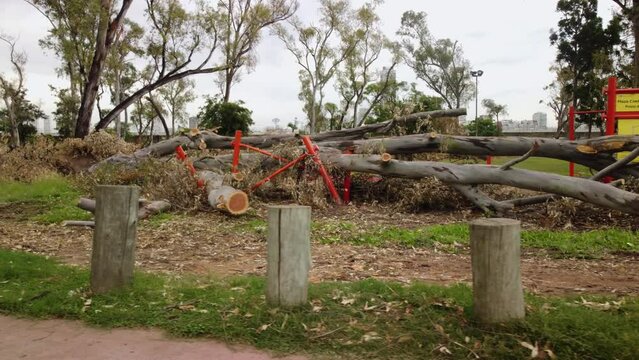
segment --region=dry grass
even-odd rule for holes
[[[166,161],[151,159],[142,163],[136,168],[113,165],[104,165],[93,172],[76,176],[76,182],[82,190],[88,194],[93,195],[95,186],[104,184],[115,185],[138,185],[141,189],[141,197],[156,200],[163,199],[168,201],[172,204],[173,208],[185,211],[202,209],[205,199],[204,192],[198,188],[194,179],[183,164],[173,159]]]
[[[32,141],[17,149],[10,151],[6,148],[0,149],[0,179],[6,180],[29,181],[56,173],[66,174],[76,172],[95,162],[119,153],[132,153],[138,146],[128,143],[105,132],[100,131],[91,134],[83,139],[66,139],[62,141],[58,141],[51,137],[45,136],[37,136]]]

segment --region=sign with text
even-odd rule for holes
[[[618,119],[618,135],[639,135],[639,119]],[[629,152],[621,152],[617,154],[617,158],[620,159],[626,156]],[[639,162],[639,158],[637,158],[632,162]]]
[[[617,94],[616,99],[616,112],[635,112],[639,111],[639,93],[632,93],[628,94]]]

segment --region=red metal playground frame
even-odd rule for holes
[[[233,159],[231,171],[234,175],[239,173],[240,151],[243,148],[260,153],[285,163],[287,163],[263,179],[252,185],[250,190],[253,191],[271,180],[278,175],[304,161],[306,158],[311,157],[318,166],[319,171],[328,190],[336,204],[343,204],[342,200],[339,195],[330,176],[324,166],[319,156],[318,152],[319,148],[313,144],[309,136],[302,136],[301,139],[307,151],[291,161],[269,152],[241,142],[242,135],[242,131],[236,130],[233,144]],[[350,176],[348,173],[345,179],[344,202],[350,201]]]
[[[602,90],[607,95],[606,110],[576,110],[572,104],[569,108],[568,120],[569,122],[569,140],[575,140],[575,116],[581,114],[601,114],[602,118],[606,126],[605,135],[614,135],[616,132],[616,125],[617,121],[627,119],[639,119],[639,112],[635,111],[628,111],[618,112],[616,108],[618,94],[639,94],[639,88],[631,88],[617,89],[617,77],[609,77],[607,87]],[[572,161],[569,165],[569,176],[575,176],[575,167]],[[606,182],[610,182],[610,178],[606,178]]]

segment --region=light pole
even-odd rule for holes
[[[473,70],[475,71],[470,71],[471,76],[475,78],[476,84],[476,107],[475,118],[476,136],[478,136],[478,129],[479,127],[477,122],[478,118],[478,78],[484,74],[483,70]]]

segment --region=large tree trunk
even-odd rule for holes
[[[115,35],[119,31],[132,0],[123,0],[120,11],[116,17],[111,22],[111,11],[114,0],[101,0],[100,5],[101,10],[96,39],[96,45],[92,62],[82,95],[75,130],[75,137],[83,138],[89,134],[91,118],[97,95],[101,76],[103,69],[106,57],[113,42]]]
[[[138,150],[133,155],[115,155],[105,160],[104,163],[120,163],[133,165],[149,156],[160,157],[172,154],[179,145],[194,149],[198,149],[203,141],[208,149],[231,149],[235,137],[223,136],[207,131],[203,131],[192,137],[181,135],[159,142],[151,146]],[[466,109],[454,109],[452,110],[440,110],[417,113],[376,124],[371,124],[359,127],[325,132],[311,135],[311,139],[315,142],[340,141],[360,139],[371,133],[383,134],[387,133],[397,125],[426,118],[447,117],[465,115]],[[298,141],[299,137],[293,134],[268,135],[248,136],[242,138],[242,143],[261,148],[268,148],[281,143],[292,141]]]
[[[388,156],[368,155],[345,155],[336,150],[327,149],[321,152],[322,161],[327,165],[350,171],[372,173],[392,177],[417,179],[429,177],[433,177],[453,187],[483,211],[494,211],[501,213],[511,209],[520,203],[505,201],[496,201],[480,191],[476,186],[483,184],[498,184],[570,197],[607,208],[629,213],[639,213],[639,195],[618,189],[610,185],[587,179],[570,177],[547,173],[517,169],[510,166],[462,165],[441,162],[419,161],[405,161],[391,160]],[[207,157],[193,162],[196,168],[221,172],[228,171],[232,158],[230,154],[214,157]],[[259,169],[266,171],[279,165],[277,163],[258,154],[243,154],[240,163],[252,171]]]
[[[152,83],[141,88],[118,104],[107,114],[101,119],[95,127],[96,131],[105,128],[125,109],[147,94],[169,83],[192,75],[199,74],[214,73],[218,71],[224,70],[227,66],[220,66],[222,67],[200,68],[194,69],[170,74],[159,79]]]
[[[417,179],[427,177],[434,177],[447,184],[467,185],[490,184],[505,185],[525,189],[550,193],[573,198],[608,208],[628,213],[639,214],[639,195],[616,188],[610,185],[586,179],[512,168],[504,169],[495,166],[477,165],[460,165],[449,163],[422,161],[413,161],[409,162],[396,160],[382,161],[381,156],[347,155],[336,153],[323,153],[321,161],[345,170],[378,174],[386,176]]]
[[[614,153],[624,151],[630,151],[639,146],[639,136],[607,136],[573,141],[560,139],[521,137],[477,137],[431,134],[413,135],[363,140],[348,140],[319,142],[317,146],[335,148],[361,154],[372,153],[409,154],[437,152],[459,155],[486,156],[520,156],[528,152],[536,142],[538,146],[534,156],[552,158],[574,162],[598,170],[602,169],[615,162]],[[618,174],[639,176],[639,168],[627,167],[619,170]]]

